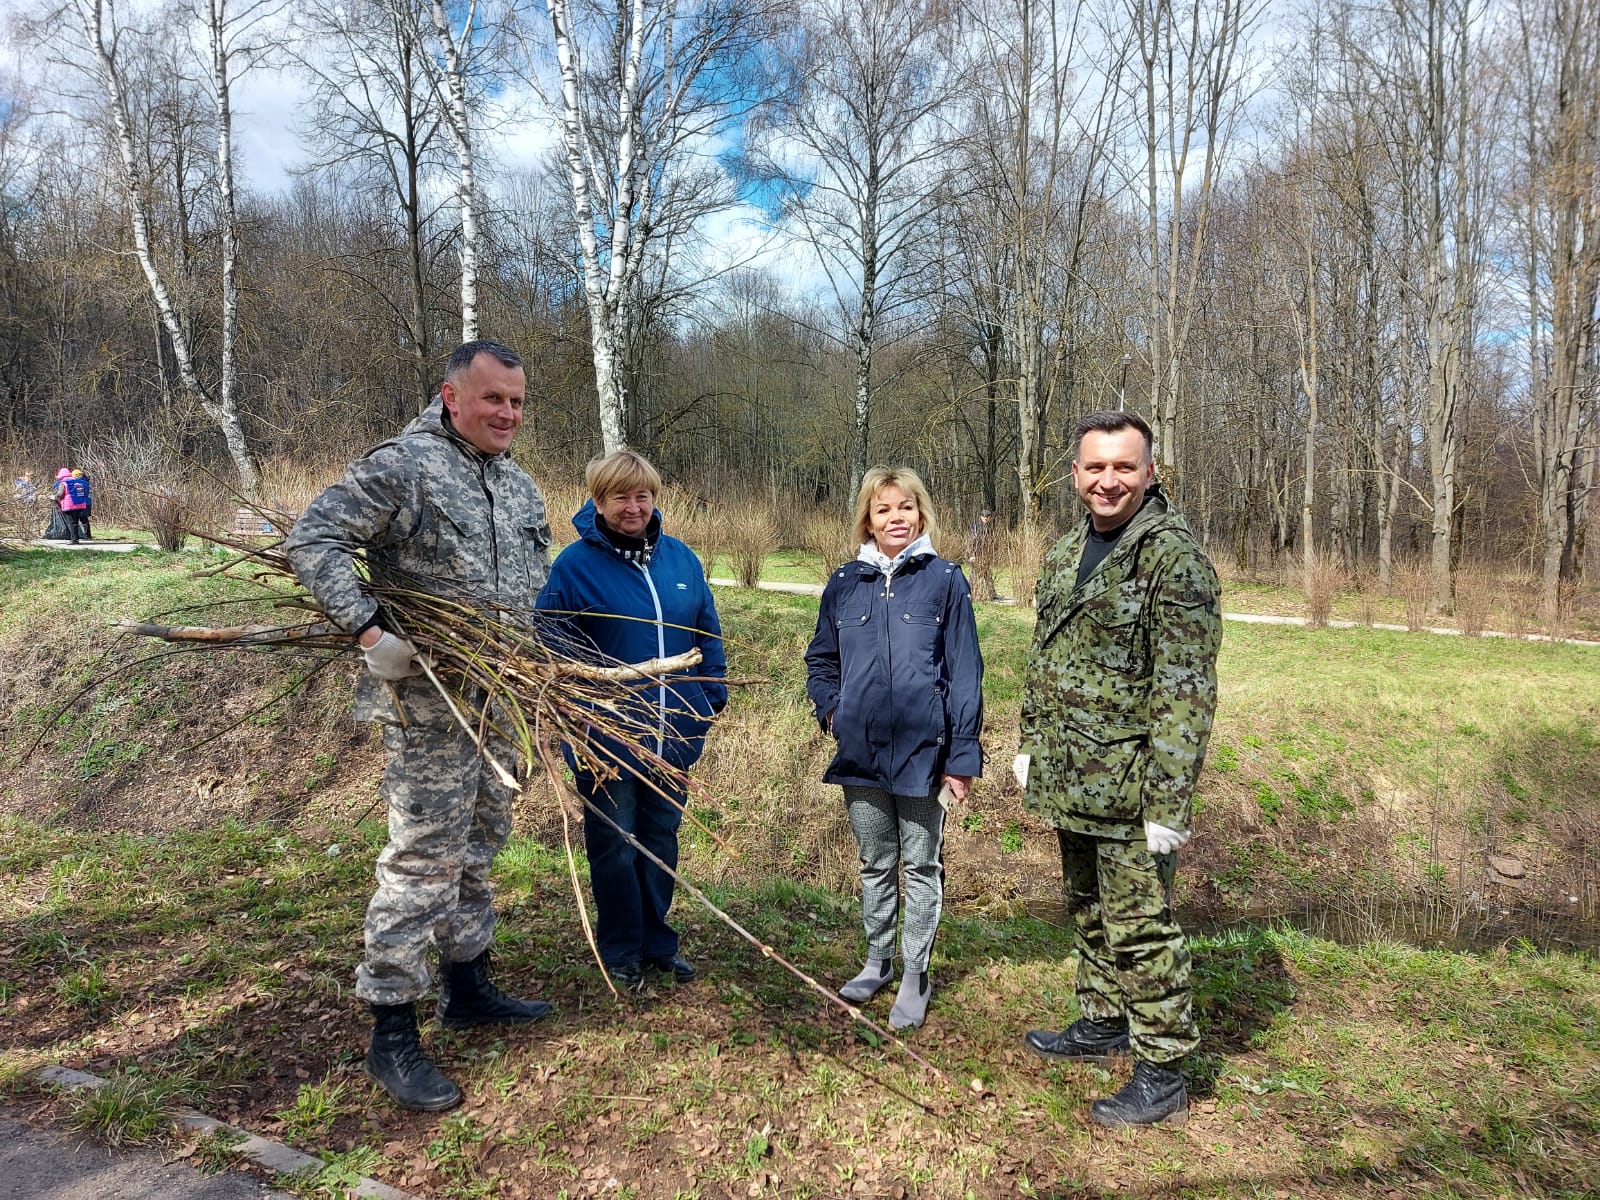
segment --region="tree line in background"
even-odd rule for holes
[[[0,84],[0,421],[12,457],[59,459],[91,444],[158,446],[176,462],[230,461],[246,493],[272,458],[347,455],[405,422],[431,394],[443,356],[463,337],[505,339],[528,358],[531,398],[525,453],[556,471],[628,442],[708,499],[763,491],[808,505],[843,505],[870,461],[908,462],[925,470],[943,502],[1035,525],[1071,512],[1067,432],[1080,412],[1126,404],[1151,418],[1161,474],[1214,549],[1246,566],[1282,557],[1390,578],[1400,557],[1427,563],[1435,607],[1448,608],[1462,563],[1507,560],[1538,576],[1548,615],[1583,571],[1600,436],[1600,0],[1326,0],[1283,14],[1256,0],[967,0],[663,0],[446,3],[442,0],[187,0],[120,10],[112,0],[71,0],[35,10],[8,32],[38,70]],[[307,165],[279,192],[238,186],[231,99],[245,74],[269,68],[299,89]],[[741,256],[717,230],[754,205],[768,243]],[[548,148],[532,168],[496,162],[510,130]]]

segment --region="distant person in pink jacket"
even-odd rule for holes
[[[79,544],[81,538],[88,538],[89,534],[85,515],[89,502],[89,489],[87,481],[81,476],[74,476],[70,469],[62,466],[55,475],[54,499],[67,520],[71,545]]]

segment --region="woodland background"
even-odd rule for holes
[[[211,472],[270,500],[279,476],[331,469],[404,423],[434,390],[444,355],[464,336],[495,336],[528,358],[531,405],[519,452],[542,478],[569,479],[599,449],[632,443],[701,500],[839,512],[868,462],[901,461],[925,470],[950,517],[993,507],[1006,524],[1045,530],[1072,512],[1066,432],[1081,411],[1125,404],[1153,420],[1160,472],[1217,556],[1244,570],[1336,571],[1387,590],[1405,565],[1425,573],[1432,609],[1450,610],[1461,573],[1485,567],[1516,578],[1552,624],[1593,565],[1600,214],[1600,12],[1594,0],[1407,0],[1269,5],[1257,0],[754,0],[414,2],[410,0],[184,0],[174,3],[19,4],[4,27],[10,65],[0,76],[0,455],[20,469],[86,460],[129,489],[181,488]],[[241,185],[233,130],[240,79],[293,95],[304,162],[276,188]]]

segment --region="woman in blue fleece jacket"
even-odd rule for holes
[[[666,864],[676,870],[687,770],[700,756],[711,720],[727,701],[725,655],[713,599],[698,559],[686,545],[664,533],[656,503],[661,477],[643,456],[625,449],[590,463],[585,474],[591,498],[572,519],[580,538],[559,554],[535,606],[560,615],[603,660],[629,663],[680,654],[699,646],[703,659],[690,676],[675,676],[643,689],[632,719],[656,731],[645,743],[671,770],[647,763],[615,741],[595,738],[598,757],[621,766],[615,778],[601,779],[567,747],[563,748],[581,794]],[[584,826],[592,889],[597,907],[596,943],[609,976],[620,986],[639,987],[646,969],[671,974],[679,984],[692,981],[696,970],[679,952],[679,936],[666,919],[674,894],[674,878],[636,850],[608,822],[586,811]]]
[[[959,566],[935,555],[931,540],[938,532],[925,486],[912,470],[875,468],[865,474],[857,500],[855,534],[861,545],[858,557],[833,573],[823,592],[816,631],[806,654],[809,694],[821,726],[836,738],[837,750],[823,780],[842,785],[850,822],[860,849],[867,959],[863,970],[840,989],[841,996],[857,1004],[869,999],[890,982],[899,904],[898,877],[903,860],[906,880],[901,983],[889,1021],[898,1030],[923,1024],[931,990],[927,968],[942,909],[942,839],[946,804],[965,802],[973,778],[981,774],[982,664],[969,588]]]

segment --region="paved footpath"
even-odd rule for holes
[[[0,1200],[265,1200],[288,1197],[254,1176],[234,1171],[210,1176],[182,1162],[167,1162],[154,1150],[110,1150],[96,1143],[69,1140],[56,1130],[30,1125],[14,1112],[0,1111]]]
[[[96,1143],[71,1139],[44,1125],[38,1114],[29,1114],[13,1104],[0,1107],[0,1200],[246,1200],[291,1200],[288,1194],[270,1187],[260,1177],[232,1171],[209,1176],[180,1161],[165,1162],[158,1152],[143,1150],[111,1151]],[[223,1134],[232,1141],[234,1150],[270,1176],[316,1171],[321,1165],[318,1159],[188,1109],[173,1114],[175,1127],[194,1135]],[[67,1090],[94,1089],[105,1085],[103,1078],[57,1065],[34,1072],[38,1081]],[[410,1194],[362,1176],[344,1194],[369,1200],[417,1200]]]
[[[1303,626],[1308,625],[1308,619],[1302,616],[1225,612],[1221,615],[1226,620],[1245,623]],[[756,584],[759,589],[794,594],[821,596],[824,585],[813,584],[761,581]],[[1481,636],[1487,638],[1538,641],[1552,641],[1548,635],[1530,633],[1517,635],[1494,631],[1484,631]],[[1460,628],[1444,627],[1423,627],[1419,632],[1451,636],[1463,636]],[[713,577],[708,581],[713,586],[735,588],[742,586],[738,581],[730,578]],[[1331,628],[1359,628],[1361,623],[1339,619],[1330,619],[1326,624]],[[1369,628],[1390,631],[1407,632],[1408,626],[1396,624],[1374,623]],[[1600,641],[1569,638],[1563,639],[1567,644],[1600,647]],[[990,602],[1005,605],[1015,605],[1015,599],[1002,597]]]

